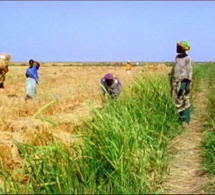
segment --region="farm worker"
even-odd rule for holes
[[[190,48],[189,44],[185,41],[179,41],[176,46],[176,50],[177,54],[175,60],[176,62],[172,69],[170,75],[171,91],[171,95],[175,103],[176,108],[179,114],[179,119],[180,123],[184,122],[189,125],[190,119],[190,105],[191,107],[190,100],[190,93],[193,73],[192,62],[191,57],[185,52],[190,50]]]
[[[0,55],[0,88],[1,90],[4,89],[4,83],[6,76],[7,72],[9,71],[8,67],[10,63],[11,57],[9,54],[4,53]]]
[[[40,62],[39,64],[38,62],[31,59],[29,61],[29,68],[27,68],[26,73],[26,95],[25,99],[28,100],[26,99],[31,99],[35,96],[36,92],[36,87],[39,82],[38,70],[40,66]]]
[[[127,74],[130,74],[131,72],[131,64],[130,60],[127,61],[126,70]]]
[[[102,94],[106,96],[106,98],[108,94],[113,98],[117,97],[117,96],[120,92],[121,84],[120,80],[116,77],[112,76],[114,75],[110,73],[107,73],[101,80],[101,84]]]

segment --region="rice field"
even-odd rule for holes
[[[202,145],[203,150],[202,148],[203,163],[205,167],[207,173],[208,173],[211,180],[207,186],[206,187],[207,192],[213,194],[215,191],[215,146],[215,117],[214,110],[215,102],[214,97],[215,93],[214,88],[215,90],[215,82],[214,84],[215,78],[214,74],[215,70],[215,66],[210,64],[206,64],[202,73],[203,73],[202,77],[207,81],[205,86],[209,91],[208,102],[207,109],[208,107],[209,116],[206,123],[206,126],[204,134],[204,141]]]
[[[0,128],[1,165],[1,178],[0,189],[2,193],[17,193],[80,194],[84,193],[93,194],[112,194],[121,193],[125,194],[136,193],[159,193],[161,184],[168,172],[168,165],[171,159],[170,150],[171,140],[183,130],[178,123],[173,103],[170,96],[170,89],[168,75],[171,67],[163,64],[145,64],[133,67],[131,76],[126,74],[125,66],[102,66],[52,65],[43,63],[40,68],[39,73],[41,82],[38,86],[36,98],[32,101],[25,101],[25,71],[27,67],[22,64],[11,66],[5,82],[5,91],[1,92],[0,107]],[[100,89],[100,79],[109,71],[119,78],[122,84],[122,92],[117,100],[106,102],[101,98]],[[195,94],[191,94],[194,99]],[[196,84],[194,88],[198,89]]]

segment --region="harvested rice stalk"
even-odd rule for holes
[[[6,65],[5,60],[1,58],[0,59],[0,69],[4,69]]]
[[[11,55],[10,55],[6,53],[2,53],[0,56],[0,67],[4,66],[2,67],[4,68],[5,66],[9,66],[9,65],[11,61]]]

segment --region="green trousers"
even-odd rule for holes
[[[179,113],[179,119],[180,123],[184,122],[189,123],[190,121],[190,108],[188,108]]]
[[[184,110],[179,113],[179,121],[180,123],[184,122],[189,123],[190,121],[190,108],[188,108]],[[186,88],[187,84],[186,82],[182,82],[181,84],[181,88],[178,95],[179,95],[179,96],[183,94],[183,93]]]

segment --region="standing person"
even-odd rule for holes
[[[179,119],[180,123],[184,122],[189,125],[190,119],[190,105],[191,107],[190,100],[190,92],[192,80],[193,70],[191,57],[185,52],[190,50],[190,47],[186,41],[179,41],[181,42],[177,42],[176,51],[178,53],[175,59],[176,62],[172,69],[171,74],[170,72],[171,91],[171,95],[175,103],[176,108],[179,114]]]
[[[25,100],[31,99],[35,96],[36,92],[36,86],[39,82],[38,70],[40,66],[40,62],[39,64],[38,62],[31,59],[29,61],[29,68],[27,68],[26,73],[26,95]]]
[[[101,80],[101,84],[102,94],[106,96],[106,98],[108,94],[113,98],[117,97],[120,92],[121,84],[120,80],[118,78],[113,76],[113,74],[109,73],[107,73]]]
[[[127,61],[126,70],[127,74],[131,74],[131,67],[132,69],[131,64],[130,60]]]
[[[3,90],[4,88],[4,83],[6,76],[6,75],[9,70],[8,66],[9,66],[11,58],[12,57],[8,54],[4,53],[5,54],[1,54],[0,59],[0,89]]]

